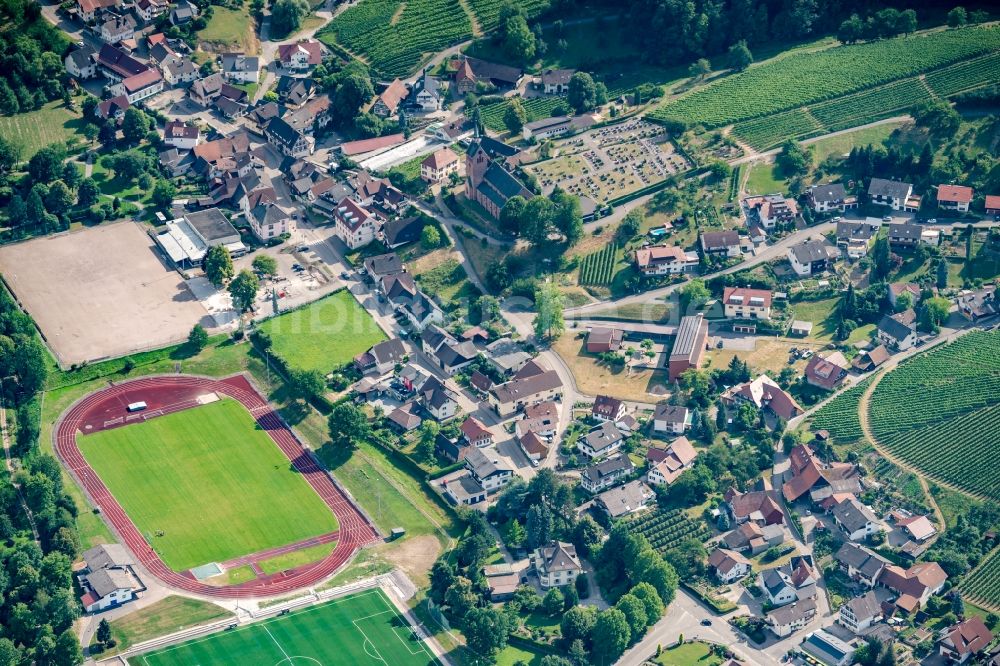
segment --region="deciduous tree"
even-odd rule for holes
[[[217,288],[221,288],[228,280],[232,279],[234,273],[234,269],[231,256],[228,249],[224,246],[220,245],[216,245],[209,248],[203,261],[203,269],[208,280]]]
[[[239,312],[246,312],[252,308],[256,298],[259,287],[259,280],[257,276],[249,270],[244,269],[233,279],[229,286],[229,292],[233,300],[233,304]]]

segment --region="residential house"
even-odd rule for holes
[[[798,213],[798,207],[794,199],[787,199],[781,194],[771,194],[769,195],[746,197],[742,203],[747,215],[748,221],[753,221],[766,230],[772,229],[779,225],[792,225]]]
[[[664,403],[660,403],[655,406],[653,417],[653,430],[656,432],[662,432],[680,435],[687,431],[692,424],[692,412],[686,407]]]
[[[577,440],[577,448],[591,459],[609,455],[618,451],[624,439],[623,435],[613,422],[605,421]]]
[[[948,662],[958,664],[964,663],[984,650],[993,641],[993,634],[987,627],[982,618],[978,616],[970,616],[954,625],[942,629],[939,636],[939,649],[940,655],[946,658]]]
[[[303,157],[312,153],[314,144],[312,137],[308,137],[294,128],[281,118],[274,118],[266,125],[264,133],[269,143],[274,146],[284,155],[294,157]],[[371,237],[374,238],[374,231]]]
[[[986,214],[995,216],[1000,215],[1000,195],[986,195],[984,201]]]
[[[771,315],[772,291],[765,289],[756,289],[736,287],[725,287],[723,295],[724,314],[728,318],[769,320]]]
[[[758,578],[758,586],[765,594],[768,601],[775,606],[781,606],[811,598],[816,597],[816,582],[818,577],[810,555],[797,555],[792,557],[790,562],[783,566],[765,570],[761,572]]]
[[[853,496],[836,505],[832,511],[834,522],[847,534],[849,541],[860,541],[884,530],[883,526],[870,507],[862,503]]]
[[[851,645],[824,630],[820,629],[808,634],[800,647],[802,651],[816,662],[825,666],[849,666],[854,663],[855,648]]]
[[[449,437],[443,433],[439,432],[435,439],[435,450],[437,454],[454,463],[460,461],[464,461],[469,451],[473,448],[464,438],[456,437]]]
[[[195,125],[190,125],[183,121],[176,120],[172,120],[165,123],[163,140],[165,145],[171,146],[179,149],[188,150],[193,149],[200,141],[200,129]]]
[[[97,34],[101,41],[107,44],[116,44],[125,40],[133,39],[137,28],[138,24],[135,18],[130,12],[126,14],[107,14],[105,21],[100,24]]]
[[[766,623],[771,631],[780,638],[786,637],[810,623],[816,617],[817,609],[815,599],[807,599],[795,603],[774,609],[766,614]]]
[[[455,87],[459,96],[463,96],[470,92],[476,92],[479,84],[501,88],[517,88],[524,73],[518,68],[490,62],[474,58],[464,57],[454,73]]]
[[[845,494],[858,495],[862,491],[857,469],[854,464],[837,462],[826,464],[819,459],[808,445],[802,444],[793,448],[789,455],[789,473],[792,477],[782,485],[782,492],[787,502],[794,502],[808,493],[811,501],[817,503],[836,494]]]
[[[407,352],[400,338],[392,338],[371,346],[369,350],[354,357],[354,365],[361,373],[373,373],[379,375],[383,375],[391,371],[397,364],[401,364],[406,360]]]
[[[385,222],[378,236],[388,249],[394,249],[419,240],[426,220],[418,215],[402,217],[395,217]]]
[[[411,92],[412,104],[418,111],[425,113],[431,113],[441,110],[446,93],[439,79],[429,75],[426,68],[423,75],[417,79]]]
[[[488,397],[490,404],[500,416],[507,417],[532,404],[557,398],[562,388],[562,383],[557,372],[546,368],[536,361],[529,361],[507,382],[493,386]]]
[[[697,269],[699,260],[697,254],[692,252],[686,252],[679,247],[674,245],[668,246],[656,246],[637,249],[635,253],[636,268],[644,275],[653,276],[688,273],[693,272]]]
[[[732,230],[722,231],[702,232],[699,239],[701,250],[704,256],[722,256],[730,258],[738,258],[742,256],[742,249],[740,239],[738,232]]]
[[[870,590],[862,595],[849,600],[840,607],[838,615],[837,622],[855,634],[859,634],[883,619],[884,615],[881,602],[874,591]]]
[[[169,55],[159,63],[160,70],[166,83],[173,86],[189,83],[193,83],[198,77],[199,71],[197,67],[191,59],[177,55]]]
[[[452,173],[458,174],[459,168],[459,158],[449,147],[443,147],[426,157],[420,164],[421,178],[426,181],[432,183],[436,183],[446,181]]]
[[[867,256],[876,239],[882,222],[873,217],[865,221],[842,220],[837,222],[836,229],[837,246],[846,251],[848,258],[857,259]]]
[[[872,178],[869,185],[868,192],[869,199],[872,204],[887,206],[896,211],[904,210],[912,196],[913,184],[879,178]]]
[[[246,218],[254,235],[262,242],[267,242],[289,232],[291,227],[291,219],[287,211],[277,205],[272,201],[264,203],[259,203],[248,210],[246,214]]]
[[[805,370],[805,377],[808,384],[830,391],[834,390],[842,384],[848,373],[848,362],[840,351],[823,354],[817,353],[811,356]]]
[[[378,224],[376,218],[368,211],[357,204],[350,198],[343,198],[334,212],[335,224],[335,233],[349,249],[356,250],[374,241]]]
[[[144,23],[150,23],[156,18],[165,13],[169,8],[169,2],[166,0],[138,0],[134,5],[135,11]]]
[[[740,525],[748,522],[761,527],[769,525],[783,525],[784,517],[777,494],[774,490],[757,490],[741,493],[734,488],[730,488],[724,495],[725,508],[735,524]]]
[[[279,79],[275,91],[278,96],[278,100],[283,103],[286,107],[293,109],[297,109],[312,97],[315,91],[315,82],[310,78],[305,78],[282,75]]]
[[[444,421],[455,416],[458,410],[458,402],[454,393],[435,377],[430,377],[423,385],[420,390],[421,398],[421,404],[437,421]]]
[[[741,552],[746,551],[752,555],[756,555],[776,546],[783,544],[786,539],[784,528],[779,524],[773,524],[761,526],[754,522],[745,522],[723,536],[722,542],[729,549]]]
[[[540,584],[543,589],[547,589],[574,584],[576,579],[585,573],[580,559],[573,544],[557,541],[553,541],[548,544],[537,549],[530,555],[530,563],[539,579]]]
[[[747,576],[751,570],[751,564],[749,560],[738,552],[722,548],[717,548],[709,555],[708,566],[713,575],[724,585],[729,585]]]
[[[721,398],[724,404],[736,408],[743,403],[748,403],[761,410],[768,410],[776,416],[786,421],[800,414],[804,411],[794,398],[786,392],[767,375],[762,375],[752,381],[733,386],[723,392]]]
[[[97,73],[97,64],[96,60],[97,52],[89,45],[74,49],[68,53],[64,60],[65,68],[70,76],[80,81],[95,77]]]
[[[409,94],[409,89],[403,81],[397,78],[391,83],[376,97],[371,109],[372,113],[382,118],[387,118],[395,116],[399,110],[401,102],[407,98]]]
[[[669,381],[675,381],[687,370],[700,368],[707,347],[708,329],[708,323],[702,314],[683,316],[678,327],[672,350],[668,359]]]
[[[876,333],[878,341],[889,349],[897,351],[904,351],[913,347],[917,337],[914,325],[915,315],[913,308],[894,315],[885,315],[879,322]]]
[[[903,250],[915,248],[920,243],[924,231],[924,227],[918,224],[908,223],[894,223],[888,225],[888,241],[892,249],[897,250]]]
[[[626,414],[626,406],[624,402],[610,396],[598,395],[592,405],[591,416],[599,421],[606,421],[617,422]]]
[[[647,480],[652,485],[670,485],[685,471],[691,468],[698,453],[686,437],[682,436],[676,439],[665,449],[650,447],[647,451],[647,460],[649,467],[647,474]]]
[[[842,570],[846,572],[851,579],[865,584],[869,588],[874,588],[884,569],[891,564],[889,560],[877,553],[863,546],[848,542],[843,544],[833,557]]]
[[[250,56],[240,53],[223,53],[221,56],[221,72],[225,79],[241,83],[257,82],[259,78],[260,63],[258,56]]]
[[[626,454],[607,459],[591,465],[583,469],[580,475],[581,487],[588,492],[593,493],[601,492],[633,474],[636,468]]]
[[[107,544],[93,547],[82,553],[85,564],[84,573],[78,578],[83,592],[80,600],[85,612],[92,613],[116,607],[134,599],[137,592],[145,589],[133,569],[135,563],[129,552],[121,544]]]
[[[319,41],[308,39],[293,43],[278,45],[278,60],[285,69],[296,71],[306,71],[322,62],[323,48]]]
[[[473,506],[487,500],[488,492],[475,479],[471,474],[464,474],[451,478],[445,476],[444,488],[446,496],[454,503],[458,505],[469,506]]]
[[[140,73],[124,79],[119,83],[108,86],[113,95],[124,95],[132,106],[133,105],[162,91],[164,86],[163,77],[157,69],[148,69]]]
[[[96,20],[98,14],[106,10],[115,8],[118,4],[118,0],[76,0],[76,5],[77,14],[82,21],[89,24]]]
[[[203,107],[210,107],[213,105],[215,98],[219,96],[224,82],[222,75],[218,73],[215,73],[194,81],[188,92],[191,101]]]
[[[492,432],[480,421],[472,416],[468,416],[461,425],[460,429],[466,442],[473,446],[480,448],[492,445],[494,440]]]
[[[488,137],[481,137],[472,142],[466,152],[466,180],[465,193],[468,198],[480,204],[495,218],[499,218],[500,211],[509,199],[515,196],[521,196],[529,200],[534,194],[507,168],[511,159],[520,153],[518,149]]]
[[[472,342],[467,341],[459,342],[449,336],[438,347],[428,354],[440,367],[447,375],[452,376],[460,370],[470,365],[479,355],[479,351]],[[428,348],[425,341],[424,346],[425,353]]]
[[[591,328],[587,336],[586,347],[588,353],[597,354],[616,351],[620,350],[623,337],[623,330],[611,327],[595,327]]]
[[[521,578],[518,572],[512,570],[511,565],[489,565],[484,567],[484,577],[489,590],[490,602],[499,603],[507,601],[513,598],[517,589],[521,583]],[[500,571],[492,571],[496,569],[503,569]]]
[[[465,458],[465,463],[471,474],[489,494],[500,489],[513,478],[513,470],[508,467],[493,450],[487,449],[471,448]]]
[[[844,212],[849,209],[858,207],[857,197],[848,195],[842,183],[831,183],[812,186],[809,191],[809,202],[815,212],[822,213],[837,211]]]
[[[975,191],[970,187],[955,185],[938,185],[937,192],[937,201],[939,209],[961,212],[963,213],[968,212]]]
[[[887,361],[890,357],[890,353],[886,347],[880,344],[873,349],[861,352],[855,358],[851,365],[859,372],[867,372],[875,369]]]
[[[548,69],[543,70],[539,78],[539,82],[543,91],[547,95],[560,95],[568,93],[569,82],[576,70],[572,69]]]
[[[171,7],[170,14],[170,21],[172,25],[177,26],[186,24],[196,18],[199,14],[198,8],[193,3],[188,0],[180,0]]]
[[[514,436],[519,446],[532,464],[536,465],[548,456],[549,448],[548,442],[538,433],[532,430],[528,430]]]
[[[551,440],[556,434],[559,423],[559,409],[557,404],[551,399],[525,406],[523,413],[524,418],[514,422],[515,436],[520,437],[530,431],[547,440]]]
[[[390,276],[406,272],[406,268],[397,254],[393,253],[386,253],[370,256],[364,259],[361,272],[365,274],[366,278],[377,286],[381,285],[384,278]]]
[[[787,255],[792,268],[797,275],[805,277],[817,274],[829,270],[836,258],[836,252],[822,240],[807,240],[788,248]]]
[[[963,317],[972,322],[977,322],[981,319],[991,317],[1000,313],[1000,299],[997,295],[997,289],[995,285],[988,285],[979,289],[973,290],[963,290],[959,292],[955,299],[958,311]]]
[[[887,589],[897,595],[895,602],[896,607],[906,613],[911,613],[923,607],[931,597],[942,590],[947,580],[948,576],[937,562],[920,562],[905,570],[896,565],[890,564],[885,567],[877,581],[878,585]]]
[[[921,295],[921,287],[914,283],[903,283],[892,283],[889,285],[888,298],[891,305],[895,308],[897,306],[898,298],[902,295],[906,293],[909,297],[910,306],[917,304],[920,299]]]
[[[644,510],[647,506],[655,501],[655,493],[646,484],[639,480],[634,480],[617,487],[612,488],[601,493],[597,497],[594,503],[612,519],[617,519]]]

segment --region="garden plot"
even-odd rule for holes
[[[593,130],[555,143],[556,157],[526,167],[538,180],[544,193],[549,194],[557,187],[579,196],[585,196],[601,204],[661,181],[674,174],[688,169],[691,165],[667,137],[660,126],[641,120],[631,120],[620,124]]]

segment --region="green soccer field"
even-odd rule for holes
[[[164,563],[179,572],[208,562],[220,562],[332,532],[338,528],[335,516],[269,437],[240,403],[227,399],[115,429],[77,437],[82,453],[142,533],[148,536]]]
[[[227,666],[231,664],[252,664],[256,666],[332,666],[340,665],[363,666],[424,666],[441,664],[424,644],[414,638],[408,624],[380,589],[373,589],[262,622],[254,623],[130,659],[132,664],[147,666]]]
[[[297,369],[316,370],[326,373],[343,364],[349,362],[357,355],[366,351],[373,345],[387,338],[374,320],[357,302],[347,290],[340,290],[307,306],[267,320],[259,327],[272,338],[273,353],[282,359],[291,367]]]

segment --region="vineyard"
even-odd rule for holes
[[[629,531],[642,534],[661,555],[680,544],[684,539],[695,538],[703,542],[711,537],[711,533],[702,522],[691,519],[684,510],[664,511],[660,510],[645,514],[628,522]]]
[[[926,82],[935,93],[942,96],[952,95],[1000,80],[1000,53],[994,53],[984,57],[971,61],[958,64],[948,68],[930,73],[926,77]]]
[[[774,115],[742,122],[734,126],[733,133],[756,149],[764,150],[780,143],[790,137],[805,138],[822,133],[822,127],[803,109],[795,109]]]
[[[529,18],[539,15],[548,8],[548,0],[519,0],[513,3],[509,0],[469,0],[469,4],[478,19],[480,25],[484,32],[489,32],[498,28],[498,19],[501,8],[506,4],[514,4],[523,8]]]
[[[916,357],[885,376],[874,390],[869,410],[872,432],[879,443],[904,460],[927,474],[974,494],[1000,499],[1000,368],[1000,332],[974,332],[938,349]]]
[[[338,44],[368,62],[382,79],[406,76],[416,70],[426,56],[471,37],[472,32],[471,23],[459,0],[362,0],[337,16],[317,34],[317,38],[329,44]]]
[[[587,255],[581,260],[580,267],[579,284],[585,286],[600,286],[605,287],[610,285],[614,276],[618,246],[612,243],[594,253]]]
[[[959,587],[963,595],[971,601],[994,610],[1000,608],[1000,550],[995,550],[986,557],[978,568],[965,577]]]
[[[779,113],[787,110],[836,98],[995,51],[1000,49],[1000,29],[993,27],[979,27],[962,30],[952,30],[832,48],[822,51],[789,56],[723,79],[666,105],[655,111],[654,117],[675,119],[712,128]]]
[[[550,96],[522,100],[528,122],[550,117],[558,107],[568,108],[565,97]],[[481,118],[486,127],[497,132],[503,132],[507,129],[504,123],[504,115],[507,109],[507,100],[481,106]]]
[[[832,439],[836,442],[844,444],[855,442],[863,436],[858,412],[860,399],[874,377],[869,378],[846,390],[818,410],[814,416],[812,424],[813,428],[829,430]]]

